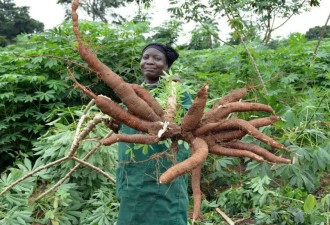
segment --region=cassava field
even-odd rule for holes
[[[292,34],[287,39],[271,40],[266,44],[258,40],[245,40],[242,44],[226,45],[218,43],[210,48],[198,50],[188,46],[178,46],[180,56],[158,88],[149,94],[138,85],[142,80],[139,65],[141,50],[148,42],[162,39],[148,39],[146,35],[151,29],[147,23],[128,22],[121,25],[111,26],[99,22],[79,21],[74,16],[73,23],[64,23],[60,26],[42,33],[18,36],[16,42],[0,49],[0,212],[0,224],[83,224],[100,225],[115,224],[119,207],[115,194],[115,172],[117,165],[117,140],[136,143],[134,148],[127,151],[134,162],[134,151],[147,151],[146,144],[162,142],[173,150],[179,144],[191,149],[191,157],[159,175],[159,183],[166,183],[187,172],[191,178],[190,189],[189,223],[205,225],[242,224],[329,224],[330,218],[330,150],[329,135],[330,39],[324,38],[316,50],[317,41],[308,41],[304,34]],[[113,118],[148,134],[131,137],[111,133],[109,127]],[[187,90],[194,100],[190,110],[186,114],[176,100]],[[178,75],[183,83],[171,82],[174,75]],[[121,101],[127,105],[129,112],[122,112]],[[156,155],[148,160],[156,160],[162,155]],[[89,49],[96,54],[91,60]],[[167,125],[175,132],[168,132]],[[108,81],[106,74],[112,74]]]

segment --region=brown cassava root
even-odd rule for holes
[[[177,177],[190,171],[198,166],[202,164],[202,163],[206,158],[208,154],[208,147],[206,142],[202,139],[197,137],[191,143],[192,148],[193,148],[191,156],[187,159],[175,165],[170,168],[160,176],[159,181],[161,183],[168,183],[175,179]]]
[[[239,102],[247,92],[248,88],[237,89],[222,98],[212,109],[204,114],[204,110],[207,99],[208,84],[204,85],[198,93],[195,100],[183,119],[181,124],[176,124],[173,120],[176,108],[176,92],[172,91],[171,102],[164,111],[157,101],[141,86],[127,83],[98,59],[94,52],[83,42],[80,36],[77,11],[79,0],[74,0],[72,4],[72,10],[73,30],[78,42],[78,51],[81,57],[96,74],[98,78],[105,82],[115,93],[127,107],[127,111],[106,96],[98,95],[89,90],[84,86],[78,83],[69,69],[69,74],[76,85],[85,93],[92,98],[101,111],[115,120],[144,133],[134,135],[116,134],[103,139],[97,145],[110,145],[119,141],[133,143],[153,144],[168,138],[174,142],[173,151],[179,150],[176,143],[179,139],[185,141],[192,147],[191,156],[187,159],[174,165],[161,175],[159,179],[159,183],[169,183],[179,176],[192,171],[192,185],[194,200],[194,208],[193,219],[197,220],[200,210],[201,198],[200,181],[202,164],[206,159],[209,153],[224,156],[247,157],[261,162],[278,163],[290,163],[289,159],[281,157],[269,152],[265,149],[255,145],[245,143],[239,140],[247,134],[261,141],[274,148],[281,149],[286,149],[283,145],[277,142],[272,138],[260,132],[257,128],[270,125],[280,119],[270,106],[257,103]],[[49,191],[42,194],[39,199],[62,184],[80,165],[85,165],[101,173],[98,169],[85,162],[98,148],[92,149],[83,159],[78,159],[74,155],[81,140],[79,139],[70,155],[46,166],[54,165],[68,159],[74,160],[79,163],[61,180]],[[271,114],[271,116],[248,121],[237,118],[227,119],[228,115],[234,112],[250,112],[252,111],[263,111]],[[5,189],[6,193],[20,181]],[[79,137],[85,137],[85,133]]]
[[[196,98],[190,107],[187,113],[182,120],[181,127],[181,129],[185,132],[194,130],[198,125],[203,115],[203,112],[206,104],[207,98],[207,91],[209,87],[208,84],[207,84],[202,87],[198,93],[197,92]]]

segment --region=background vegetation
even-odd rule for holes
[[[270,39],[266,43],[256,34],[251,38],[244,39],[248,49],[257,64],[266,87],[267,95],[262,88],[251,90],[245,100],[271,105],[283,120],[272,126],[261,128],[262,132],[271,135],[291,149],[292,153],[277,152],[280,154],[290,154],[295,163],[288,165],[270,165],[249,160],[226,157],[210,157],[203,166],[202,189],[204,196],[202,212],[204,217],[198,224],[227,224],[215,209],[219,208],[238,224],[330,224],[330,190],[329,165],[330,159],[329,126],[330,39],[323,39],[316,55],[313,55],[318,41],[298,32],[285,39],[278,40]],[[73,87],[66,71],[67,66],[72,68],[80,82],[90,87],[94,92],[115,98],[111,90],[96,79],[95,75],[86,69],[76,50],[76,41],[71,31],[72,25],[68,22],[57,28],[40,33],[18,35],[15,43],[0,49],[0,173],[0,191],[33,169],[62,157],[69,151],[78,119],[89,100]],[[115,186],[88,168],[82,167],[64,184],[55,192],[34,203],[33,198],[63,177],[75,163],[68,161],[43,171],[21,183],[0,199],[0,224],[115,224],[119,205],[115,196]],[[180,57],[173,67],[173,71],[178,74],[191,90],[192,96],[207,80],[210,84],[209,99],[217,99],[232,90],[247,85],[256,85],[260,83],[245,47],[237,42],[239,35],[245,29],[236,29],[230,45],[223,45],[221,41],[215,38],[212,25],[203,23],[194,33],[190,43],[185,46],[178,46]],[[141,77],[139,69],[140,54],[143,47],[147,42],[170,40],[173,44],[178,39],[174,34],[180,31],[180,21],[173,21],[153,30],[147,22],[128,22],[114,26],[99,22],[81,21],[81,29],[85,40],[95,51],[100,59],[128,82],[141,83]],[[101,168],[114,178],[115,174],[117,152],[115,146],[100,149],[87,161]],[[90,140],[84,142],[77,155],[83,155],[94,146],[93,138],[104,136],[107,128],[100,124],[90,135]],[[93,108],[90,118],[100,113],[97,108]],[[262,144],[246,136],[245,141]],[[242,113],[243,118],[251,118],[252,114]],[[234,27],[240,26],[237,19]],[[209,108],[214,102],[208,101]]]

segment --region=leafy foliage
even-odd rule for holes
[[[318,40],[320,36],[321,31],[323,28],[324,27],[316,26],[311,28],[306,32],[306,34],[305,35],[308,40]],[[330,27],[328,24],[325,28],[324,37],[325,38],[330,38]]]
[[[166,44],[172,45],[177,42],[177,41],[179,34],[179,33],[182,29],[182,22],[180,22],[175,20],[171,20],[167,22],[164,22],[161,26],[154,28],[154,30],[155,34],[151,37],[149,39],[150,42],[160,42]]]
[[[210,27],[207,27],[206,25],[204,26],[198,27],[192,31],[192,37],[189,44],[188,48],[191,49],[199,50],[204,49],[209,49],[214,47],[215,45],[216,47],[217,41],[213,38],[212,34],[209,29],[210,29]],[[213,28],[215,27],[213,26],[211,26],[211,28]]]
[[[75,163],[72,161],[66,161],[60,165],[49,168],[40,172],[14,187],[12,191],[1,198],[0,219],[0,224],[28,224],[32,222],[43,224],[96,224],[113,224],[116,220],[118,208],[118,204],[115,197],[115,189],[113,184],[109,184],[102,175],[96,174],[89,168],[82,168],[73,175],[70,181],[60,186],[58,190],[37,202],[32,201],[38,194],[46,189],[68,172]],[[67,126],[60,123],[54,123],[53,127],[35,143],[34,150],[34,155],[39,157],[34,164],[30,160],[26,158],[23,162],[19,162],[14,168],[10,168],[7,173],[2,174],[0,182],[0,190],[6,186],[29,172],[63,156],[68,153],[73,140],[74,130],[77,124],[71,124]],[[115,173],[117,153],[115,145],[110,147],[101,147],[88,161],[92,164],[100,168],[113,176]],[[91,138],[98,138],[104,136],[105,127],[100,125],[89,136],[91,140],[84,143],[78,151],[78,156],[85,155],[96,144]],[[81,114],[80,109],[75,112]]]
[[[73,37],[71,24],[67,23],[59,27],[40,34],[19,36],[17,44],[0,49],[1,60],[0,65],[0,128],[1,132],[0,149],[0,171],[19,154],[31,155],[31,143],[48,129],[47,123],[59,114],[67,115],[60,120],[66,125],[72,123],[76,118],[69,107],[86,103],[86,99],[81,97],[79,92],[73,88],[66,71],[67,66],[76,66],[75,70],[76,76],[83,84],[90,80],[91,72],[75,65],[81,61],[76,49],[76,41]],[[101,60],[107,64],[127,81],[137,83],[142,79],[138,68],[140,52],[145,44],[144,33],[149,25],[145,23],[136,24],[130,23],[111,28],[102,23],[81,23],[81,29],[87,36],[85,42],[96,43],[98,47],[94,46]],[[97,83],[96,78],[91,86],[93,91],[115,98],[112,92],[102,83]]]
[[[317,5],[319,1],[314,1],[309,4],[306,0],[302,2],[294,0],[287,1],[269,0],[248,0],[244,1],[236,0],[206,1],[202,2],[197,0],[185,1],[175,0],[171,2],[173,6],[169,10],[176,18],[183,18],[187,21],[195,21],[204,24],[210,21],[215,21],[219,22],[225,16],[231,28],[235,28],[234,27],[247,37],[255,38],[255,36],[250,34],[257,34],[264,33],[263,42],[266,43],[270,40],[272,32],[283,25],[274,26],[274,21],[279,18],[286,20],[290,20],[291,16],[299,14],[313,6]]]

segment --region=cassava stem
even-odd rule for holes
[[[48,194],[54,191],[70,177],[80,166],[81,164],[79,163],[73,167],[64,177],[57,182],[54,186],[43,193],[36,198],[35,201],[37,201],[39,200]],[[88,158],[98,150],[101,145],[101,142],[98,142],[91,151],[84,156],[81,160],[83,161],[87,161]],[[113,133],[111,130],[104,138],[103,140],[111,136]]]
[[[43,170],[54,165],[56,165],[68,159],[68,156],[66,156],[62,158],[47,164],[36,169],[35,170],[28,173],[22,177],[18,179],[7,187],[0,193],[0,197],[4,195],[7,192],[13,188],[14,186],[28,178],[41,171],[42,170]]]
[[[173,122],[176,115],[177,105],[177,95],[175,85],[174,87],[175,82],[173,81],[171,81],[171,92],[168,98],[166,107],[165,111],[164,120],[166,121]]]

